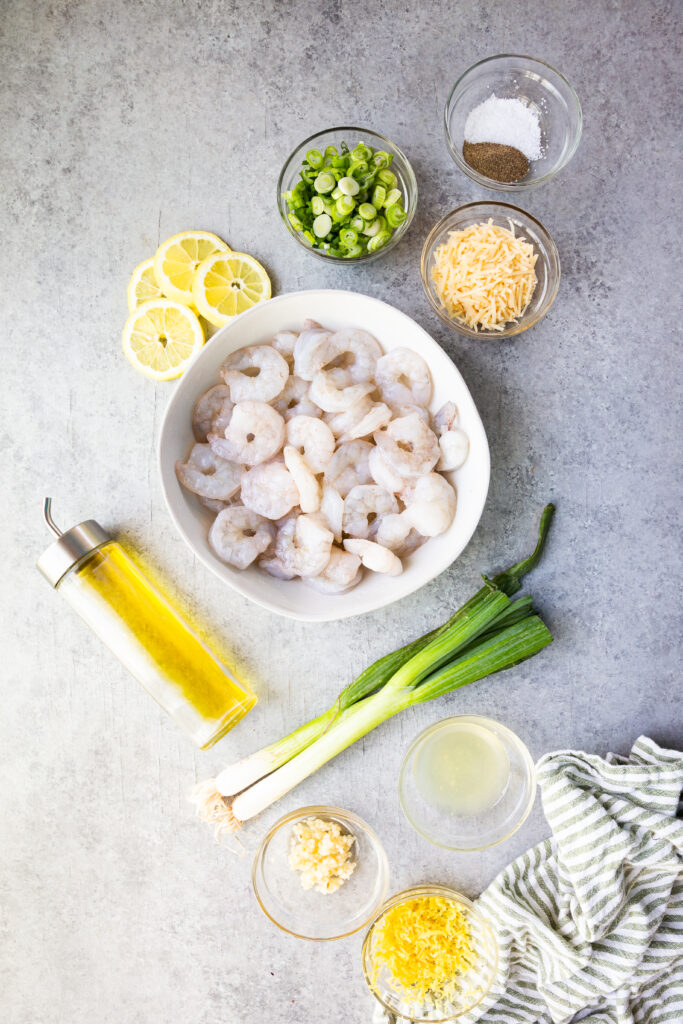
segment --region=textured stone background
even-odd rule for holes
[[[456,857],[424,843],[402,819],[396,795],[397,770],[406,745],[422,727],[451,712],[488,712],[519,732],[536,756],[560,746],[625,752],[641,731],[670,746],[683,741],[676,640],[679,634],[680,356],[677,346],[680,175],[676,167],[678,32],[676,3],[579,0],[394,3],[82,0],[5,0],[0,9],[3,356],[3,695],[0,728],[0,898],[2,1019],[11,1024],[150,1024],[317,1024],[368,1020],[371,1006],[359,968],[360,937],[316,947],[281,935],[258,910],[250,891],[250,858],[232,859],[198,826],[184,797],[193,782],[316,713],[369,660],[441,619],[476,587],[477,574],[527,550],[538,511],[552,497],[559,509],[547,558],[533,578],[533,590],[558,642],[534,662],[394,721],[337,759],[262,818],[246,842],[250,850],[277,815],[308,802],[335,802],[359,812],[379,831],[390,856],[393,888],[437,880],[476,894],[507,861],[547,832],[539,806],[515,839],[486,854]],[[264,261],[278,293],[312,286],[349,287],[390,301],[426,327],[456,361],[474,394],[489,434],[493,463],[490,497],[478,532],[457,564],[409,600],[359,620],[315,627],[280,620],[234,596],[199,566],[174,532],[162,503],[154,460],[155,435],[173,384],[156,386],[131,371],[118,348],[129,272],[165,237],[188,226],[212,229]],[[446,210],[482,195],[450,162],[442,132],[442,110],[450,84],[471,62],[503,50],[538,55],[563,69],[580,94],[585,116],[584,138],[573,162],[555,181],[520,201],[547,225],[561,250],[561,293],[544,323],[512,342],[473,344],[448,331],[429,311],[419,280],[419,253],[425,233]],[[189,606],[229,643],[262,698],[259,708],[212,752],[198,754],[33,570],[33,561],[48,541],[40,503],[51,492],[62,524],[93,515],[147,553]],[[402,246],[368,269],[326,267],[296,248],[279,222],[273,195],[279,168],[291,148],[311,131],[344,122],[377,127],[405,148],[420,182],[419,214]]]

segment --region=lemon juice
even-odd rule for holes
[[[478,724],[465,722],[457,723],[453,722],[434,732],[426,738],[414,761],[415,783],[425,801],[441,811],[453,816],[476,816],[492,808],[504,794],[510,778],[510,764],[504,745],[494,733]]]

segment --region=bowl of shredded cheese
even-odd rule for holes
[[[556,297],[560,281],[560,260],[554,241],[543,225],[528,213],[510,204],[488,201],[467,204],[450,212],[435,225],[424,243],[421,262],[422,283],[432,308],[445,323],[468,337],[509,337],[522,332],[537,323],[545,316]]]
[[[345,937],[366,926],[386,897],[389,877],[388,861],[380,841],[370,826],[352,812],[325,806],[309,806],[290,813],[279,819],[264,838],[254,860],[252,878],[255,895],[262,910],[279,928],[299,938],[322,941]]]
[[[497,943],[490,925],[478,909],[467,897],[447,887],[424,885],[405,890],[390,898],[376,915],[364,940],[362,956],[365,979],[375,998],[391,1013],[417,1023],[450,1021],[476,1007],[486,996],[496,976],[498,961]]]

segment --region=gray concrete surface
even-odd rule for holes
[[[428,879],[478,893],[505,863],[547,832],[540,806],[513,840],[485,854],[455,856],[428,845],[409,829],[397,805],[396,780],[401,756],[417,730],[451,712],[490,713],[519,732],[536,756],[559,747],[625,751],[642,731],[671,746],[683,742],[677,647],[680,623],[680,342],[679,338],[680,167],[676,168],[678,4],[611,0],[393,3],[323,2],[5,0],[0,9],[2,274],[3,531],[0,888],[0,1017],[10,1024],[308,1024],[368,1020],[372,1006],[360,973],[360,936],[327,945],[304,944],[279,933],[260,912],[250,892],[250,857],[233,859],[196,823],[185,797],[193,782],[311,716],[372,658],[440,620],[476,587],[478,574],[526,551],[543,502],[556,500],[558,516],[546,560],[533,578],[533,592],[557,639],[554,647],[528,665],[398,718],[342,755],[259,820],[245,841],[249,853],[277,815],[308,802],[334,802],[363,814],[379,832],[390,856],[393,890]],[[167,236],[188,226],[212,229],[264,261],[278,293],[311,286],[350,287],[386,299],[416,318],[450,352],[471,387],[489,434],[493,463],[490,497],[478,532],[457,564],[417,594],[386,611],[336,625],[299,625],[273,617],[228,592],[197,563],[175,533],[162,503],[154,460],[155,436],[173,385],[154,385],[130,370],[118,347],[129,272]],[[579,92],[585,115],[584,137],[573,163],[552,183],[521,201],[548,226],[560,249],[564,279],[556,304],[543,324],[512,342],[473,344],[448,331],[431,313],[421,290],[418,258],[425,233],[446,210],[483,194],[453,167],[444,144],[441,113],[450,84],[473,61],[502,50],[537,55],[562,68]],[[258,690],[262,703],[217,749],[198,754],[34,571],[33,561],[49,540],[40,518],[43,495],[52,493],[61,523],[94,516],[146,553],[193,611],[222,637]],[[295,247],[279,222],[274,200],[278,170],[293,145],[315,129],[346,122],[377,127],[406,149],[420,183],[419,214],[401,247],[366,269],[325,267]]]

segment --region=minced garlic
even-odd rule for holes
[[[514,233],[514,225],[510,221],[510,229],[495,225],[491,219],[486,223],[472,225],[464,229],[451,232],[447,240],[435,249],[431,274],[439,300],[449,316],[476,330],[503,330],[505,324],[519,319],[530,302],[537,284],[535,268],[537,257],[532,244]]]
[[[300,873],[303,889],[314,889],[322,893],[332,893],[339,889],[355,870],[356,862],[352,859],[351,850],[356,839],[353,835],[343,832],[338,822],[317,818],[308,818],[293,826],[291,843],[288,860],[291,868]]]
[[[452,899],[439,896],[425,896],[408,899],[390,908],[377,923],[373,947],[374,972],[376,976],[383,966],[389,971],[392,987],[408,1000],[418,1002],[428,996],[437,1003],[452,996],[456,987],[458,975],[464,972],[474,963],[475,955],[472,948],[470,930],[465,913]]]

